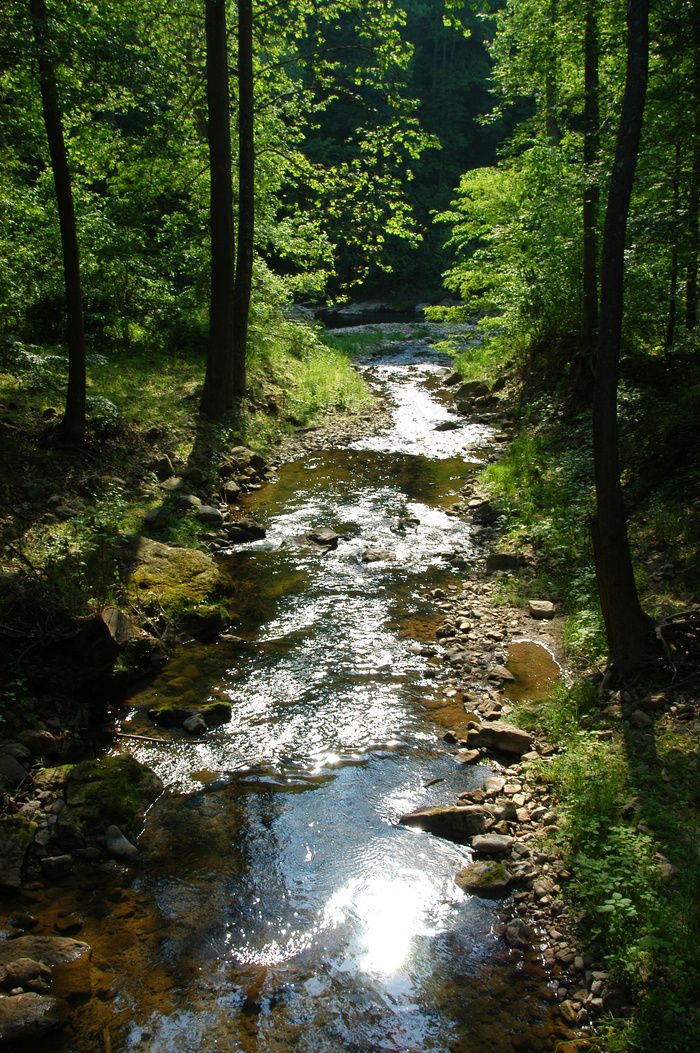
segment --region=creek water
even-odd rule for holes
[[[392,425],[345,449],[317,452],[280,468],[277,480],[245,499],[245,511],[266,526],[266,539],[236,549],[225,559],[235,631],[246,643],[188,644],[150,685],[129,699],[122,730],[152,735],[144,710],[164,698],[228,699],[234,719],[195,743],[174,737],[167,747],[129,741],[128,750],[159,773],[170,791],[151,811],[142,840],[147,861],[131,873],[116,865],[84,881],[81,893],[87,923],[80,936],[92,945],[96,996],[79,1011],[72,1035],[51,1041],[57,1053],[115,1049],[170,1053],[404,1050],[416,1053],[555,1048],[547,994],[536,960],[510,956],[494,931],[499,905],[461,893],[453,877],[470,859],[469,848],[397,825],[398,816],[421,805],[445,803],[479,783],[486,770],[461,766],[442,737],[465,714],[416,642],[431,642],[440,617],[427,593],[433,588],[460,590],[455,554],[467,567],[475,554],[470,525],[446,512],[466,479],[488,452],[491,429],[482,423],[435,431],[452,419],[438,389],[447,363],[430,347],[407,343],[364,366],[368,382],[381,388],[394,407]],[[320,554],[292,540],[321,524],[343,535],[336,550]],[[390,550],[394,558],[363,563],[367,546]],[[57,915],[71,907],[65,891],[56,889],[52,906]]]

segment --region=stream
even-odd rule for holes
[[[429,590],[460,590],[460,576],[476,556],[471,524],[447,512],[465,482],[489,453],[493,428],[453,417],[441,387],[449,361],[422,342],[406,342],[363,366],[368,383],[384,392],[393,406],[393,423],[344,449],[318,452],[280,468],[276,480],[242,500],[243,512],[266,526],[266,539],[231,550],[223,564],[231,582],[234,630],[246,643],[186,644],[148,687],[131,697],[121,730],[152,735],[145,710],[160,700],[187,697],[232,702],[234,719],[197,743],[175,740],[166,747],[131,741],[128,750],[158,773],[171,791],[153,807],[141,840],[146,862],[131,872],[115,863],[82,879],[81,906],[88,919],[80,936],[93,946],[93,999],[77,1012],[74,1033],[50,1040],[51,1053],[140,1050],[152,1053],[268,1053],[397,1050],[427,1053],[553,1049],[549,1001],[537,961],[510,954],[495,932],[500,904],[464,895],[453,878],[472,858],[469,848],[397,825],[399,815],[422,805],[452,803],[458,794],[480,784],[488,769],[462,766],[442,736],[464,717],[464,708],[446,687],[430,648],[440,618]],[[293,541],[319,525],[343,535],[335,551],[320,553]],[[67,889],[50,889],[55,916],[72,908]],[[394,557],[363,563],[367,547],[388,549]]]

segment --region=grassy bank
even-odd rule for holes
[[[315,425],[332,414],[353,414],[369,404],[372,398],[351,362],[351,349],[324,343],[318,330],[308,325],[279,317],[254,339],[248,367],[248,392],[237,411],[220,422],[200,418],[198,406],[205,365],[204,351],[191,348],[171,352],[139,343],[88,360],[88,422],[86,442],[82,447],[69,447],[56,440],[67,380],[67,359],[62,350],[7,341],[0,348],[0,472],[2,499],[0,517],[0,632],[5,644],[0,661],[4,686],[0,710],[0,722],[25,721],[49,704],[41,695],[48,685],[36,685],[36,669],[26,667],[21,639],[53,639],[76,619],[92,615],[110,604],[126,605],[141,623],[145,612],[136,609],[120,573],[118,549],[124,534],[139,533],[170,544],[207,547],[201,536],[208,531],[189,509],[164,492],[156,465],[166,455],[177,476],[193,472],[190,488],[209,504],[221,483],[216,468],[233,446],[250,447],[271,460],[279,443],[302,427]],[[65,685],[56,685],[56,692],[65,694]]]
[[[572,875],[566,893],[578,912],[581,944],[599,947],[621,995],[590,1039],[591,1050],[695,1051],[700,1037],[700,682],[694,625],[678,637],[672,655],[675,667],[657,682],[640,680],[612,692],[601,689],[605,636],[598,601],[588,523],[594,505],[590,415],[585,398],[573,399],[565,384],[554,390],[545,383],[537,361],[523,357],[510,375],[517,436],[499,461],[485,468],[479,483],[503,509],[501,548],[526,554],[529,572],[501,579],[501,597],[523,601],[532,596],[552,598],[566,610],[565,648],[572,681],[538,706],[528,703],[516,715],[520,724],[538,727],[560,748],[555,761],[541,772],[559,803],[556,840]],[[691,624],[698,615],[700,535],[697,500],[700,465],[697,441],[688,428],[688,404],[695,398],[697,366],[670,356],[663,364],[626,362],[620,396],[621,440],[630,536],[642,604],[658,621],[689,610]],[[483,350],[457,363],[466,376],[496,376],[503,367],[503,352]]]

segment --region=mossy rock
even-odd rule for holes
[[[506,895],[513,882],[513,876],[502,862],[488,860],[473,863],[458,873],[455,878],[457,885],[466,892],[483,898],[497,898]]]
[[[230,721],[232,713],[231,704],[224,702],[190,706],[184,706],[180,703],[166,703],[148,710],[148,716],[155,724],[166,727],[180,727],[185,720],[194,715],[200,714],[208,726],[215,726],[225,724]]]
[[[128,755],[121,755],[85,761],[75,766],[71,773],[67,789],[67,806],[59,815],[59,825],[70,825],[76,832],[81,827],[87,835],[103,830],[107,825],[118,825],[133,834],[137,833],[146,811],[163,790],[163,783],[152,770]]]
[[[147,607],[155,605],[171,614],[207,602],[222,586],[222,577],[216,564],[212,558],[200,550],[166,545],[142,536],[135,536],[127,541],[124,548],[124,560],[126,564],[129,598]]]
[[[33,774],[33,777],[37,787],[43,790],[54,790],[63,787],[67,782],[74,765],[72,764],[66,764],[53,767],[44,768]]]

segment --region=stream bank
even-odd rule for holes
[[[409,806],[456,793],[487,793],[478,782],[507,774],[495,796],[523,796],[522,809],[544,794],[516,782],[521,766],[465,763],[459,748],[473,733],[462,698],[482,717],[508,715],[509,703],[499,691],[508,680],[508,637],[544,635],[553,650],[555,623],[490,605],[489,552],[497,530],[494,511],[465,478],[465,460],[445,445],[442,469],[433,477],[420,446],[459,429],[435,430],[451,416],[443,411],[411,437],[410,452],[384,449],[383,433],[352,439],[360,446],[323,466],[307,459],[318,435],[301,437],[307,457],[277,482],[279,514],[270,513],[265,536],[234,556],[230,580],[235,582],[247,688],[236,687],[242,664],[232,652],[221,662],[221,644],[211,644],[213,667],[201,645],[188,645],[133,705],[122,733],[144,733],[142,716],[157,695],[228,693],[238,718],[225,734],[214,729],[201,747],[172,736],[167,748],[134,742],[140,756],[169,773],[170,796],[150,818],[145,837],[146,871],[132,872],[102,861],[92,873],[58,883],[45,919],[74,915],[76,889],[84,902],[102,905],[81,921],[101,973],[97,995],[81,1013],[89,1030],[114,1028],[128,1048],[203,1048],[206,1041],[232,1042],[214,1008],[221,999],[235,1015],[252,1048],[289,1048],[312,1005],[328,1050],[354,1041],[359,1048],[473,1049],[489,1040],[494,1049],[543,1048],[570,1037],[560,1014],[577,1014],[578,964],[560,933],[553,955],[572,977],[553,988],[522,928],[502,926],[489,903],[463,899],[451,878],[471,857],[459,843],[430,841],[415,864],[415,836],[394,825]],[[338,553],[300,555],[281,541],[307,533],[327,511],[324,501],[339,479],[347,508],[336,520]],[[322,693],[336,693],[341,707],[328,710],[322,742],[309,724],[311,698],[298,691],[311,670],[321,672]],[[381,945],[394,941],[411,916],[420,922],[408,934],[422,949],[406,974],[381,959]],[[467,425],[469,448],[489,450],[494,411],[484,407]],[[307,840],[303,859],[287,838],[303,825],[301,814],[320,816],[325,829]],[[313,858],[331,858],[356,824],[347,860],[330,883]],[[152,977],[135,1010],[127,1007],[126,967],[137,977]],[[231,892],[240,880],[253,883],[249,905],[232,910]],[[388,623],[377,604],[389,582],[399,586]],[[256,517],[270,497],[267,487],[247,497],[245,511]],[[356,488],[372,456],[377,499]],[[314,493],[287,512],[305,474],[314,478]],[[232,887],[213,892],[212,879],[224,862]],[[430,367],[427,383],[435,392],[446,377],[446,366]],[[296,814],[289,803],[317,794],[311,813]],[[312,589],[303,609],[292,599],[299,583]],[[332,588],[325,608],[310,572]],[[535,891],[543,911],[558,880]],[[526,840],[533,840],[540,815],[524,818]],[[385,555],[372,566],[362,559],[372,545]],[[400,369],[389,353],[378,358],[384,372]],[[430,980],[436,959],[449,964],[439,981]],[[315,652],[316,625],[332,629]],[[555,857],[537,864],[558,879]],[[369,883],[354,870],[358,860],[374,877]],[[425,349],[414,351],[406,364],[413,371]],[[278,736],[282,711],[287,713],[286,738]],[[253,875],[275,875],[272,890]],[[379,921],[388,910],[394,922],[386,930]],[[278,862],[291,850],[282,875],[277,875]],[[558,998],[564,1007],[559,1013],[546,1008]],[[403,756],[412,759],[408,770],[395,765]],[[340,687],[332,678],[347,663]],[[294,883],[311,887],[292,897]],[[319,689],[312,692],[317,721]],[[504,1030],[504,999],[511,1019]],[[360,621],[342,622],[355,610]],[[369,1022],[356,1014],[365,1005]],[[388,837],[391,854],[379,845]],[[194,983],[203,968],[208,979]]]

